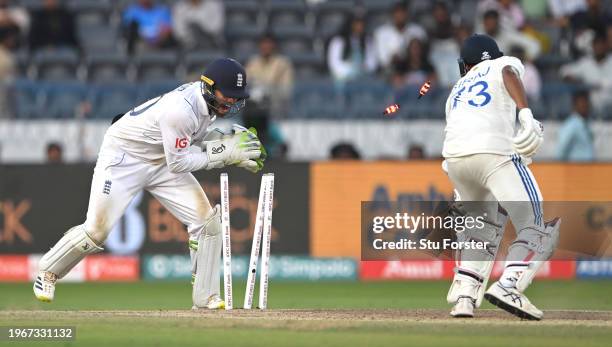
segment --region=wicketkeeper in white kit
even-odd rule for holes
[[[539,320],[544,314],[530,302],[523,292],[528,287],[542,263],[550,258],[557,244],[560,222],[558,218],[548,223],[543,222],[542,197],[533,175],[527,166],[543,141],[543,128],[540,122],[535,120],[529,107],[522,82],[524,68],[519,59],[503,55],[493,39],[485,35],[473,35],[464,41],[459,62],[462,78],[454,85],[446,104],[446,123],[443,151],[445,168],[459,198],[466,203],[457,202],[460,213],[488,216],[484,229],[467,229],[456,237],[462,241],[487,241],[491,246],[485,250],[463,250],[458,253],[456,272],[447,297],[448,302],[454,306],[450,314],[456,317],[472,317],[484,297],[493,304],[521,318]],[[516,229],[517,237],[508,250],[503,276],[485,291],[508,216]],[[518,131],[514,130],[518,117]]]
[[[103,251],[102,247],[112,227],[122,215],[134,196],[143,190],[147,190],[180,221],[187,226],[192,267],[194,278],[192,299],[194,308],[221,309],[226,304],[220,297],[220,256],[222,243],[219,206],[212,207],[200,184],[190,172],[234,165],[256,172],[262,169],[265,152],[255,132],[236,125],[231,133],[213,137],[209,128],[216,118],[236,114],[244,105],[249,95],[247,89],[247,76],[243,67],[235,59],[217,59],[208,65],[199,82],[185,84],[174,90],[148,101],[115,119],[105,135],[93,174],[88,210],[85,222],[70,229],[42,258],[39,264],[39,272],[34,283],[34,294],[40,301],[51,302],[54,297],[56,281],[63,277],[87,255]]]

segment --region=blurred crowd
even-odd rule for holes
[[[288,1],[284,4],[303,4],[308,8],[338,3],[356,4],[337,21],[326,23],[317,21],[315,31],[327,33],[317,37],[325,75],[333,80],[335,91],[342,95],[349,84],[359,81],[383,81],[397,96],[427,81],[444,93],[459,77],[456,61],[462,41],[474,32],[485,33],[495,38],[504,53],[521,58],[526,68],[524,83],[529,97],[536,112],[546,83],[561,82],[574,93],[572,110],[563,129],[559,159],[573,159],[572,148],[580,141],[573,140],[573,129],[584,128],[580,138],[588,143],[588,113],[595,113],[609,119],[612,102],[612,33],[611,0],[450,0],[442,1],[304,0]],[[278,32],[272,24],[261,30],[227,24],[225,7],[232,2],[235,8],[241,5],[283,3],[278,0],[245,1],[195,0],[134,0],[121,2],[118,48],[131,57],[149,52],[215,50],[239,54],[228,48],[241,34],[250,37],[256,32],[257,49],[248,56],[236,57],[246,64],[249,83],[253,97],[244,117],[249,121],[266,124],[275,143],[274,154],[286,151],[279,133],[268,119],[282,118],[291,111],[293,91],[305,76],[298,71],[298,56],[290,54],[293,46],[289,44],[281,53]],[[68,47],[84,54],[85,40],[105,40],[101,37],[87,37],[78,33],[78,23],[69,1],[41,0],[39,6],[27,7],[24,1],[0,0],[0,111],[0,118],[11,116],[8,89],[12,80],[20,78],[18,52],[27,51],[31,57],[38,51]],[[332,157],[359,157],[357,151],[343,143],[331,152]],[[306,13],[279,19],[278,23],[308,20]],[[408,152],[410,157],[425,156],[415,145]],[[247,17],[259,13],[257,6],[254,12],[245,12]],[[80,104],[80,110],[88,110]]]

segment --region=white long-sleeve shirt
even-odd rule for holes
[[[580,81],[593,89],[590,93],[590,97],[594,108],[599,112],[605,111],[607,107],[612,104],[612,81],[609,80],[612,75],[612,54],[608,54],[606,58],[598,62],[591,56],[586,56],[575,62],[562,66],[560,70],[560,75],[565,78],[572,78]]]
[[[193,36],[189,26],[196,26],[206,33],[213,35],[221,35],[225,22],[225,12],[223,2],[216,0],[204,0],[197,4],[193,4],[188,1],[182,1],[177,3],[173,8],[173,30],[178,39],[184,42],[195,43],[190,41],[197,41],[198,38]]]
[[[328,65],[332,74],[336,80],[346,80],[358,77],[366,73],[370,73],[375,71],[377,67],[377,62],[376,53],[372,42],[368,39],[365,44],[362,60],[360,66],[357,66],[350,56],[346,59],[344,59],[343,54],[346,42],[339,36],[335,36],[330,42],[328,52]],[[358,49],[360,47],[353,47],[354,49]]]
[[[409,23],[400,31],[392,23],[387,23],[376,29],[374,36],[376,50],[379,64],[384,67],[388,67],[391,63],[393,56],[396,55],[403,56],[407,47],[412,39],[418,39],[422,41],[427,40],[427,35],[424,29],[419,25],[413,23]]]
[[[193,82],[181,86],[167,93],[152,99],[129,111],[118,121],[109,128],[105,137],[112,137],[113,142],[122,150],[131,155],[144,161],[157,164],[165,162],[171,171],[177,173],[196,171],[205,168],[208,162],[207,154],[200,150],[191,151],[190,146],[195,143],[200,143],[206,134],[208,128],[216,118],[210,114],[200,90],[199,82]]]

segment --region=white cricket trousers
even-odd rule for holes
[[[142,190],[148,191],[181,222],[186,226],[191,238],[197,238],[202,231],[205,221],[211,210],[211,206],[200,184],[191,173],[172,173],[164,162],[158,164],[146,162],[131,156],[114,144],[113,139],[107,136],[100,150],[93,176],[87,215],[84,225],[88,235],[100,245],[105,241],[114,224],[118,221],[133,198]]]
[[[455,188],[458,192],[462,201],[469,201],[490,202],[481,204],[489,216],[496,216],[498,207],[490,201],[497,201],[507,212],[517,232],[528,228],[539,230],[543,228],[542,196],[537,183],[528,167],[523,164],[519,155],[475,154],[463,157],[446,159],[448,166],[448,175]]]

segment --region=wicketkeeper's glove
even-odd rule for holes
[[[267,153],[263,145],[262,146],[260,142],[260,147],[261,155],[257,158],[253,159],[245,160],[237,164],[238,167],[242,167],[251,172],[255,173],[259,171],[263,168],[265,159],[267,158]],[[248,137],[259,140],[257,137],[257,130],[253,127],[247,129],[239,125],[235,124],[233,126],[233,131],[237,133],[248,133]]]
[[[234,131],[233,134],[225,135],[220,140],[209,141],[205,143],[205,150],[208,156],[209,162],[206,169],[219,168],[230,165],[237,165],[243,162],[260,158],[262,153],[262,146],[256,135],[248,131]]]
[[[521,125],[521,128],[518,133],[513,139],[514,150],[522,156],[530,158],[536,153],[543,141],[543,127],[541,123],[534,118],[530,109],[524,108],[519,111],[518,118]]]

